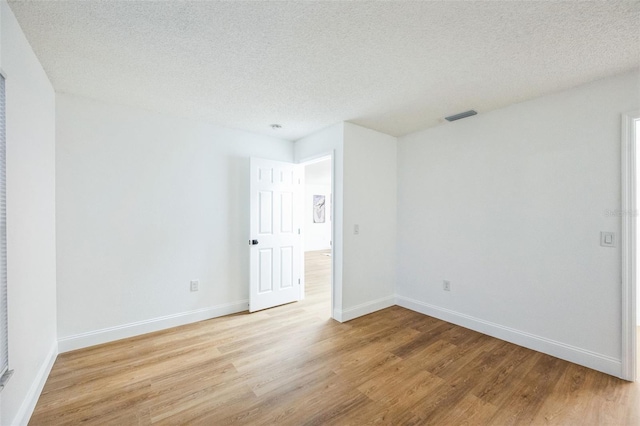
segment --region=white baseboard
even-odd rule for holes
[[[333,314],[333,319],[341,323],[344,322],[342,312],[342,310],[338,309],[334,309]]]
[[[556,341],[476,318],[471,316],[402,296],[396,295],[396,305],[433,317],[512,343],[540,352],[544,353],[615,376],[620,378],[622,371],[621,360]]]
[[[371,301],[349,308],[342,310],[334,310],[334,319],[340,322],[344,322],[387,308],[395,305],[395,295],[386,297]]]
[[[65,337],[58,339],[58,348],[61,353],[118,340],[191,323],[240,312],[248,310],[248,299],[236,302],[185,312],[165,316],[151,319],[93,331]]]
[[[13,420],[8,424],[15,425],[26,426],[29,421],[53,366],[58,354],[58,346],[57,342],[54,342],[44,361],[41,365],[24,399]]]

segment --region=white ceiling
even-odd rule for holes
[[[454,1],[393,2],[343,1],[324,2],[146,1],[10,1],[11,7],[56,90],[175,115],[196,118],[225,126],[294,140],[339,121],[348,121],[397,136],[442,123],[442,117],[474,108],[481,113],[530,98],[640,67],[640,1],[558,2],[500,1],[486,2]],[[283,128],[275,132],[268,125],[279,122]]]

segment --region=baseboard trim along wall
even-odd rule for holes
[[[621,377],[621,360],[562,343],[507,327],[444,308],[436,306],[403,296],[396,295],[396,305],[439,319],[512,343],[599,371],[618,377]]]
[[[165,316],[137,322],[79,334],[58,339],[58,346],[60,353],[66,352],[91,346],[140,335],[200,321],[240,312],[247,311],[248,307],[248,300],[241,300],[241,301],[185,312]]]
[[[57,342],[54,342],[44,361],[41,365],[34,380],[13,420],[8,424],[15,425],[27,425],[31,417],[54,364],[58,354],[58,346]]]
[[[341,311],[337,310],[334,311],[334,319],[340,322],[345,322],[395,305],[395,295],[386,297],[367,302]]]

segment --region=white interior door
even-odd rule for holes
[[[303,177],[303,168],[299,165],[256,158],[250,158],[250,207],[251,211],[250,226],[250,297],[249,310],[252,312],[300,300],[300,292],[303,269],[301,225],[302,221]]]

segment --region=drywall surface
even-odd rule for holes
[[[327,250],[331,248],[331,239],[332,235],[331,228],[331,215],[330,211],[331,205],[331,185],[305,184],[304,213],[304,251]],[[313,213],[314,209],[314,196],[323,196],[325,208],[324,222],[315,222]]]
[[[397,138],[350,123],[344,123],[344,269],[343,310],[357,316],[396,304],[394,298],[396,278],[397,168],[396,170]],[[356,235],[353,228],[357,225],[360,232]]]
[[[57,151],[58,287],[58,327],[62,350],[152,330],[154,321],[159,328],[175,325],[178,318],[186,322],[246,309],[249,284],[249,158],[253,156],[292,162],[292,142],[253,134],[68,95],[57,95]],[[199,292],[190,292],[190,280],[199,280]],[[98,340],[91,335],[103,335]]]
[[[343,279],[343,199],[344,123],[339,123],[294,142],[294,157],[296,162],[301,163],[332,155],[332,162],[333,178],[332,182],[333,204],[333,240],[332,275],[333,289],[332,294],[333,318],[339,321],[343,321],[342,307]]]
[[[57,351],[56,326],[56,260],[55,229],[55,95],[51,85],[6,2],[0,4],[1,15],[0,26],[1,53],[0,66],[6,75],[7,197],[7,219],[9,366],[15,372],[1,393],[1,425],[27,424]]]
[[[403,137],[399,143],[398,168],[399,189],[398,204],[398,286],[399,304],[414,308],[496,334],[503,332],[524,344],[614,374],[621,358],[621,298],[620,249],[600,247],[600,231],[610,231],[620,235],[620,218],[614,212],[620,208],[620,114],[639,108],[639,73],[629,73],[554,94]],[[442,280],[451,281],[451,292],[443,291]]]

